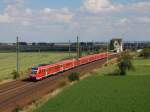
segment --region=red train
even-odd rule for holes
[[[43,65],[37,67],[33,67],[30,74],[30,79],[35,80],[39,80],[49,76],[54,75],[61,72],[71,69],[75,67],[89,63],[94,61],[103,59],[111,56],[113,54],[109,53],[102,53],[98,54],[95,54],[82,57],[77,60],[78,59],[70,59],[58,62],[53,64]]]

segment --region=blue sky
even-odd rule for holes
[[[26,0],[25,5],[26,7],[30,7],[36,9],[44,8],[45,7],[58,8],[67,7],[73,9],[80,7],[81,5],[84,1],[85,0]],[[148,2],[150,0],[110,0],[114,3],[117,3],[128,4],[146,1]],[[3,10],[5,6],[4,1],[2,0],[0,2],[0,10]]]
[[[72,40],[70,41],[75,41],[76,36],[79,35],[81,41],[89,41],[93,40],[98,41],[107,41],[112,38],[122,38],[125,40],[150,40],[150,0],[0,0],[0,42],[14,42],[16,36],[19,36],[21,41],[34,42],[58,42]]]
[[[38,8],[42,8],[46,7],[57,8],[67,7],[72,9],[76,8],[80,6],[82,2],[82,0],[60,0],[62,1],[58,0],[30,0],[30,2],[29,0],[27,4],[29,7]]]

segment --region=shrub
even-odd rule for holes
[[[120,75],[126,75],[127,70],[134,70],[134,68],[132,62],[133,57],[132,56],[128,51],[121,53],[120,57],[118,59],[118,67],[120,71]]]
[[[101,53],[101,50],[97,49],[99,50],[95,50],[94,53],[97,54]]]
[[[19,106],[18,106],[11,112],[18,112],[22,111],[22,108]]]
[[[13,75],[13,79],[17,79],[21,76],[20,75],[16,70],[12,70],[14,71],[11,73]]]
[[[140,57],[147,58],[149,58],[150,56],[150,49],[148,48],[144,48],[140,54]]]
[[[59,87],[65,87],[63,86],[67,85],[67,81],[63,80],[59,82]]]
[[[92,71],[88,73],[92,74],[90,75],[99,75],[99,73],[95,70]]]
[[[116,69],[115,70],[110,72],[106,74],[103,75],[114,76],[119,76],[120,74],[120,70]]]
[[[53,61],[49,61],[49,64],[53,64],[54,62]]]
[[[91,51],[89,49],[86,53],[88,54],[86,55],[90,55],[91,53]]]
[[[72,81],[70,82],[74,81],[79,80],[79,73],[78,72],[75,72],[71,73],[68,77],[69,81]]]

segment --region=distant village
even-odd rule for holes
[[[36,42],[31,43],[23,42],[19,42],[20,51],[26,52],[35,51],[68,51],[69,48],[69,46],[72,51],[76,50],[76,42],[70,42],[72,43],[66,42],[49,43],[44,42],[34,43]],[[146,48],[150,48],[150,41],[124,41],[123,44],[123,49],[127,49],[136,50]],[[90,50],[94,49],[95,50],[102,49],[106,49],[108,44],[107,42],[80,42],[80,45],[81,49],[87,51],[85,50]],[[0,51],[15,51],[16,49],[16,43],[0,43]]]

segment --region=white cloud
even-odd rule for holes
[[[31,23],[28,21],[22,21],[22,23],[20,23],[24,26],[29,26]]]
[[[136,3],[132,5],[134,7],[130,7],[136,10],[137,9],[141,9],[144,10],[149,9],[150,11],[150,2],[140,2]],[[138,11],[139,11],[140,10],[138,10]]]
[[[119,11],[124,12],[130,12],[128,11],[132,12],[137,13],[150,14],[149,11],[150,13],[150,2],[139,2],[135,3],[126,5],[122,5],[121,10]]]
[[[11,21],[10,17],[6,14],[2,15],[0,15],[0,23],[10,23]]]
[[[70,22],[72,19],[74,15],[73,13],[68,10],[70,9],[64,8],[60,9],[56,9],[44,8],[44,9],[40,11],[40,15],[43,20],[46,20],[54,22]]]
[[[45,14],[45,15],[50,13],[51,11],[51,9],[49,8],[45,8],[40,12],[44,14]]]
[[[0,14],[0,23],[11,23],[20,24],[24,26],[28,26],[32,23],[39,24],[40,21],[41,25],[43,23],[48,23],[53,24],[58,22],[59,23],[67,23],[71,22],[72,19],[74,15],[71,11],[67,8],[56,9],[46,8],[39,10],[37,10],[33,12],[32,9],[28,8],[25,8],[24,5],[25,0],[3,0],[6,6],[4,10],[3,14]]]
[[[118,10],[121,6],[122,5],[116,5],[112,4],[109,0],[84,0],[83,6],[80,8],[83,10],[85,10],[89,12],[96,13],[110,11],[114,11]]]
[[[91,12],[89,13],[94,13],[98,14],[96,13],[108,12],[112,12],[116,11],[121,12],[128,11],[139,12],[137,13],[143,12],[141,13],[145,12],[149,13],[150,11],[150,2],[137,2],[130,4],[128,4],[124,5],[126,4],[113,3],[112,1],[108,0],[84,0],[82,7],[81,5],[81,10],[84,11]]]
[[[0,14],[0,23],[11,23],[17,21],[19,17],[20,18],[22,16],[23,12],[20,11],[20,7],[21,9],[24,3],[24,0],[3,0],[6,6],[4,10],[3,14]]]
[[[6,5],[12,5],[18,7],[20,7],[24,5],[25,0],[3,0]]]
[[[148,24],[149,23],[150,25],[150,16],[145,16],[141,17],[135,18],[135,21],[139,23],[147,23]]]
[[[33,14],[31,9],[30,8],[26,8],[25,11],[25,15],[30,16],[34,15]]]
[[[123,17],[125,18],[121,18],[119,21],[119,24],[124,26],[129,24],[130,22],[129,18]]]

